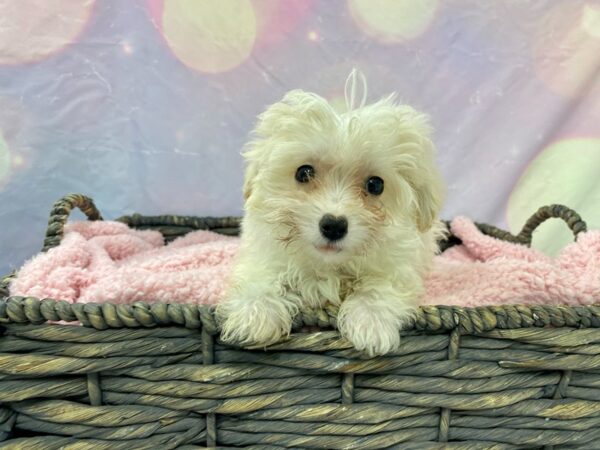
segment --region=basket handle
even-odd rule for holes
[[[51,210],[42,251],[46,251],[59,245],[64,234],[64,229],[70,214],[74,208],[78,208],[87,216],[88,220],[102,220],[102,216],[96,207],[92,199],[82,194],[69,194],[56,202]]]
[[[554,204],[542,207],[527,221],[520,232],[517,236],[518,239],[530,245],[532,240],[532,234],[542,223],[551,218],[558,218],[563,220],[567,225],[573,234],[575,240],[579,234],[587,231],[587,225],[580,216],[573,210],[563,205],[558,204]]]
[[[587,225],[575,211],[563,205],[557,204],[540,207],[527,221],[517,236],[513,235],[506,231],[490,225],[484,224],[475,224],[484,234],[507,241],[529,246],[531,245],[532,237],[533,232],[545,221],[552,218],[558,218],[563,220],[572,232],[575,240],[580,233],[587,231]]]
[[[559,218],[563,220],[572,232],[575,238],[581,233],[587,231],[587,225],[575,211],[563,205],[557,204],[540,207],[528,220],[523,227],[519,234],[514,235],[509,232],[488,224],[482,223],[476,223],[477,228],[484,234],[493,237],[509,242],[530,246],[532,239],[532,234],[542,223],[551,218]],[[442,252],[448,248],[461,243],[459,239],[450,234],[450,237],[441,243],[440,246]],[[446,226],[450,231],[450,222],[445,222]]]

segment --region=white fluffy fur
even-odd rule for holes
[[[443,184],[434,163],[434,149],[429,137],[430,131],[426,117],[407,106],[397,105],[391,97],[343,114],[337,114],[324,98],[295,89],[260,116],[254,139],[245,153],[247,161],[244,188],[246,213],[242,225],[242,245],[225,300],[217,309],[224,340],[245,345],[268,345],[291,333],[292,317],[301,309],[320,307],[328,302],[339,306],[338,326],[342,334],[358,349],[370,355],[383,354],[395,350],[400,342],[399,330],[410,317],[423,290],[422,277],[431,262],[442,227],[437,219],[443,196]],[[317,249],[326,243],[319,230],[319,222],[324,214],[345,215],[349,224],[347,236],[337,244],[337,252]],[[364,183],[371,175],[384,179],[384,192],[379,196],[367,194]],[[306,164],[313,165],[316,175],[308,184],[295,181],[296,168]]]

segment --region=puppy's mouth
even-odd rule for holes
[[[315,245],[315,246],[319,252],[321,252],[327,254],[333,254],[341,252],[343,250],[339,246],[334,243],[325,243],[327,244]]]

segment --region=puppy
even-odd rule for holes
[[[423,289],[422,278],[431,263],[443,227],[438,219],[443,197],[443,183],[434,163],[434,152],[427,118],[410,107],[396,104],[393,96],[339,115],[323,97],[294,89],[260,116],[253,140],[245,153],[247,164],[244,183],[245,215],[242,224],[241,248],[224,300],[217,309],[223,341],[246,345],[269,345],[290,334],[293,316],[304,308],[321,308],[327,303],[339,306],[337,325],[340,332],[357,349],[371,356],[385,354],[398,348],[403,324],[411,319]]]

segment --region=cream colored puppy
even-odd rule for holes
[[[328,302],[339,306],[338,329],[356,348],[370,355],[384,354],[397,348],[400,341],[399,330],[414,312],[417,300],[423,291],[422,278],[434,255],[442,228],[437,219],[443,196],[443,184],[434,163],[434,150],[426,117],[409,107],[395,104],[393,97],[341,114],[336,113],[326,100],[314,94],[295,89],[260,116],[254,139],[245,153],[247,161],[244,186],[245,214],[242,225],[241,249],[224,302],[216,310],[222,326],[222,340],[246,345],[265,345],[273,343],[290,333],[293,316],[305,307],[318,308]]]

